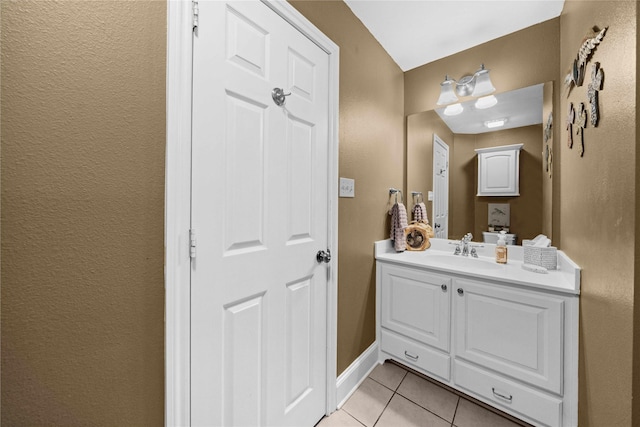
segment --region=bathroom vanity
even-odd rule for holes
[[[580,270],[564,253],[558,250],[558,269],[547,274],[535,273],[521,269],[523,255],[521,246],[509,246],[509,264],[503,265],[495,263],[493,256],[495,245],[485,243],[477,249],[479,258],[452,255],[455,247],[446,239],[432,239],[431,248],[425,251],[396,253],[388,240],[375,243],[377,279],[377,336],[380,360],[393,359],[451,387],[531,424],[542,426],[576,426],[578,389],[578,321]]]

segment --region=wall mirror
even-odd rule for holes
[[[516,243],[521,244],[522,239],[530,239],[541,233],[551,236],[551,200],[552,177],[548,171],[549,159],[544,153],[551,150],[552,140],[545,139],[545,127],[553,109],[553,82],[548,82],[495,95],[498,102],[494,106],[482,109],[475,106],[476,99],[462,103],[463,112],[452,116],[444,115],[444,107],[407,116],[407,159],[406,194],[411,197],[411,192],[421,192],[424,196],[430,221],[434,218],[434,202],[428,199],[428,194],[435,191],[434,200],[443,199],[438,193],[439,174],[448,173],[448,187],[447,238],[459,239],[468,232],[472,233],[476,242],[483,241],[483,231],[489,231],[489,204],[509,204],[509,232],[517,235]],[[474,149],[516,144],[524,144],[520,157],[520,197],[477,197],[477,157]],[[434,134],[449,147],[449,157],[445,172],[440,165],[434,176]],[[507,121],[500,127],[490,128],[486,125],[497,119]],[[412,208],[414,200],[408,200],[408,209]]]

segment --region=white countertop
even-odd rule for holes
[[[478,258],[454,256],[455,241],[432,238],[431,247],[424,251],[415,251],[395,252],[391,240],[386,240],[375,242],[375,258],[379,261],[383,261],[410,266],[427,268],[431,270],[468,276],[484,279],[578,295],[580,294],[580,268],[561,251],[558,251],[558,270],[550,270],[545,274],[528,271],[522,268],[523,260],[523,246],[508,246],[508,263],[504,265],[495,263],[495,244],[470,242],[472,246],[477,246]]]

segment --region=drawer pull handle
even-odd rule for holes
[[[412,360],[417,361],[419,357],[420,356],[416,355],[415,356],[411,354],[406,351],[404,353],[406,357]]]
[[[458,294],[462,296],[464,294],[464,290],[462,288],[458,288],[457,291]]]
[[[495,388],[492,387],[492,391],[495,396],[503,399],[510,402],[512,401],[512,395],[507,396],[497,392],[495,389]],[[405,353],[406,355],[406,352]]]
[[[447,290],[447,286],[446,284],[442,284],[441,287],[442,291],[446,292]]]

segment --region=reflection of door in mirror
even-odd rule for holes
[[[434,133],[433,140],[433,224],[435,237],[440,238],[448,238],[448,217],[449,183],[449,146],[440,138]]]

